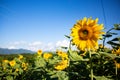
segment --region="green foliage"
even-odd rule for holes
[[[106,38],[111,37],[114,35],[118,35],[118,33],[111,32],[112,30],[116,30],[114,31],[118,30],[116,31],[120,30],[120,24],[114,24],[114,28],[111,28],[111,29],[107,31],[105,35],[103,35],[104,37],[103,44],[104,46],[104,43],[106,39]],[[119,45],[120,47],[120,37],[116,37],[111,40],[107,41],[108,45],[109,44],[114,48],[118,48]]]
[[[0,66],[0,76],[2,80],[17,80],[17,78],[22,79],[20,76],[26,71],[27,71],[28,65],[26,62],[26,59],[24,57],[20,59],[19,57],[16,57],[11,60],[8,60],[9,58],[6,60],[6,59],[1,61]],[[13,56],[12,54],[11,56]]]
[[[116,30],[120,30],[120,24],[114,24],[114,29]]]
[[[0,66],[1,64],[0,71],[0,77],[1,79],[12,80],[31,80],[29,79],[36,80],[74,80],[72,79],[79,80],[90,80],[90,73],[89,68],[90,70],[90,64],[89,60],[88,51],[83,57],[83,52],[80,52],[69,49],[67,53],[69,58],[69,65],[66,69],[62,70],[56,70],[54,67],[54,65],[62,60],[62,58],[54,53],[53,52],[53,57],[47,60],[46,61],[43,57],[43,54],[39,56],[36,54],[32,54],[32,56],[28,54],[26,55],[27,57],[29,56],[33,58],[28,58],[29,60],[24,56],[24,58],[21,60],[18,59],[18,55],[16,58],[16,56],[11,60],[15,60],[16,61],[16,65],[13,67],[12,68],[9,64],[5,64],[3,65],[7,68],[6,69],[5,71],[2,66],[3,63],[1,61]],[[96,51],[98,52],[93,52],[92,57],[93,70],[94,74],[94,79],[99,80],[109,80],[116,79],[115,71],[115,67],[114,60],[120,57],[116,55],[111,53],[112,51],[108,53],[109,52]],[[25,62],[29,64],[29,66],[27,70],[23,70],[23,67],[22,69],[21,65],[24,61]],[[15,72],[16,67],[17,68],[20,70],[17,72]],[[10,55],[8,56],[12,56],[14,55]]]

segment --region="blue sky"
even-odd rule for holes
[[[102,0],[103,4],[103,8],[102,8],[101,0],[0,0],[0,47],[7,48],[23,48],[36,50],[40,48],[46,50],[54,49],[57,45],[57,47],[61,45],[68,45],[68,42],[64,36],[65,34],[68,35],[70,34],[70,30],[76,22],[78,20],[83,18],[84,17],[92,17],[93,19],[98,18],[99,18],[99,22],[97,23],[103,23],[105,26],[105,30],[107,30],[111,28],[115,23],[120,23],[120,0]],[[103,10],[104,7],[105,17],[104,19],[103,11]],[[106,22],[105,20],[106,17]]]

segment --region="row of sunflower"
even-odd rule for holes
[[[72,79],[79,80],[90,80],[90,61],[88,56],[89,52],[79,51],[68,50],[68,52],[58,51],[58,50],[54,53],[49,52],[45,53],[41,51],[43,50],[38,50],[38,51],[33,57],[33,63],[27,62],[26,61],[25,57],[24,57],[21,55],[20,55],[12,60],[2,60],[1,64],[0,65],[0,79],[3,80],[74,80]],[[94,70],[94,77],[96,80],[105,79],[115,79],[116,74],[119,75],[118,73],[120,68],[119,58],[120,48],[116,50],[109,50],[112,52],[104,52],[104,53],[99,50],[101,49],[100,47],[97,51],[92,54],[93,58],[92,57],[92,62]],[[99,51],[99,56],[98,54]],[[117,68],[117,72],[116,70]],[[101,45],[100,46],[101,48]],[[83,55],[84,54],[86,55]],[[118,77],[119,79],[119,76]]]
[[[70,39],[70,43],[69,48],[65,48],[66,50],[67,51],[58,50],[55,52],[43,52],[42,50],[38,50],[38,52],[34,54],[33,53],[32,59],[28,62],[27,58],[26,58],[21,55],[20,55],[12,60],[4,60],[0,62],[0,79],[3,80],[119,80],[120,76],[119,71],[120,73],[120,48],[119,43],[116,45],[109,41],[109,43],[112,43],[113,47],[114,48],[110,49],[104,46],[105,39],[109,36],[113,34],[114,33],[110,33],[110,32],[112,29],[119,30],[119,25],[118,25],[114,28],[111,29],[107,32],[106,33],[102,31],[104,29],[103,24],[98,24],[98,18],[94,20],[91,18],[86,18],[86,17],[81,20],[77,21],[77,22],[73,27],[71,30],[71,32],[70,36],[66,36]],[[101,37],[104,33],[103,40],[103,44],[98,44],[98,40],[102,39],[102,37]],[[116,40],[116,38],[111,41],[120,40],[117,38]],[[76,46],[77,50],[73,48],[71,48],[75,46]]]
[[[61,80],[65,79],[66,76],[67,79],[68,80],[68,76],[66,75],[66,71],[64,71],[69,65],[69,61],[68,54],[65,52],[58,50],[54,53],[49,52],[48,54],[48,52],[42,53],[42,50],[38,50],[37,54],[35,54],[34,59],[34,63],[33,67],[34,67],[31,72],[32,72],[31,77],[28,79],[37,80],[37,79],[44,80],[57,79]]]
[[[24,57],[22,55],[18,55],[18,57],[17,57],[12,60],[8,60],[6,59],[1,61],[0,64],[0,80],[13,80],[19,77],[20,76],[24,76],[22,74],[26,72],[28,68],[28,64],[29,65],[26,61]]]
[[[40,80],[44,79],[51,80],[57,79],[62,80],[71,80],[74,78],[75,80],[84,79],[90,79],[90,73],[89,69],[90,67],[88,55],[88,52],[85,53],[85,52],[74,51],[70,50],[68,52],[58,51],[54,52],[56,53],[42,53],[41,49],[40,51],[39,49],[38,53],[34,54],[33,59],[34,57],[34,63],[27,63],[25,59],[22,55],[20,55],[12,60],[2,60],[1,65],[0,71],[1,71],[0,75],[1,80],[35,80],[39,79]],[[116,72],[115,73],[115,69],[118,69],[119,71],[120,67],[119,58],[116,57],[119,57],[120,49],[119,47],[119,49],[110,51],[113,54],[106,53],[106,54],[99,51],[100,55],[105,55],[106,56],[102,57],[104,59],[101,59],[101,56],[99,56],[98,57],[97,52],[93,54],[93,62],[94,66],[93,66],[95,70],[94,71],[94,75],[107,75],[105,76],[112,75],[114,79],[114,77],[118,71]],[[82,55],[82,54],[86,54],[86,55]],[[103,79],[106,77],[102,77]],[[97,79],[96,76],[95,78]],[[100,47],[99,49],[101,49]],[[101,45],[100,46],[101,48]]]

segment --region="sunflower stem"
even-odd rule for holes
[[[116,80],[117,80],[117,72],[118,70],[116,65],[115,68]]]
[[[89,51],[89,55],[90,63],[90,70],[91,76],[91,80],[93,80],[93,71],[92,58],[91,51]]]
[[[69,48],[71,51],[71,41],[70,39]]]

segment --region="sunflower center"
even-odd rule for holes
[[[86,40],[90,39],[92,36],[92,30],[88,28],[86,29],[85,27],[84,29],[80,29],[78,33],[79,35],[79,39]]]
[[[88,35],[88,31],[86,30],[84,30],[82,31],[85,36],[87,36]]]

